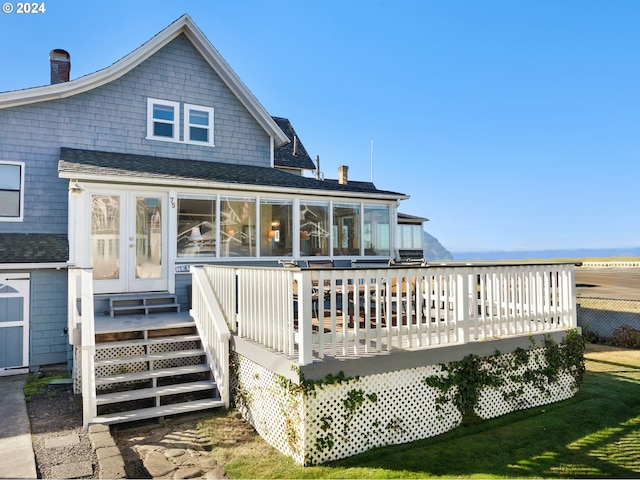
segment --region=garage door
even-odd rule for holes
[[[29,349],[29,301],[30,279],[28,274],[0,274],[0,376],[24,373],[28,373]]]

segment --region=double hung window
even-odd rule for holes
[[[181,103],[172,101],[149,98],[147,102],[147,135],[148,139],[214,146],[213,128],[214,124],[214,108],[188,104],[184,104],[184,112],[181,112]],[[184,113],[184,119],[180,116]],[[182,138],[180,134],[182,130]]]
[[[148,103],[147,119],[148,123],[148,138],[159,140],[179,141],[179,103],[168,101],[149,98]]]
[[[184,137],[185,142],[190,143],[203,144],[213,146],[213,109],[208,107],[203,107],[195,105],[185,104],[185,114]]]
[[[20,163],[0,162],[0,221],[21,221],[23,218],[24,164]]]

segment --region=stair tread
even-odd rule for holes
[[[105,394],[97,394],[96,399],[97,405],[102,405],[110,403],[114,403],[153,397],[180,394],[211,389],[215,389],[217,385],[213,380],[205,380],[201,381],[175,384],[152,388],[148,388],[124,391]]]
[[[181,305],[176,302],[170,302],[168,303],[163,303],[141,304],[137,304],[115,305],[111,305],[111,310],[127,310],[131,309],[132,310],[152,308],[161,308],[178,307]]]
[[[193,365],[177,367],[173,367],[146,371],[126,373],[121,374],[98,377],[95,378],[96,385],[105,385],[122,382],[143,380],[168,376],[184,375],[205,372],[209,372],[210,370],[209,366],[204,364],[200,364],[196,365]]]
[[[169,298],[173,299],[177,298],[177,295],[169,293],[148,293],[144,294],[126,294],[113,296],[108,299],[112,302],[116,301],[129,300],[155,299],[162,298]]]
[[[105,424],[128,422],[138,420],[179,414],[225,406],[223,401],[218,399],[205,399],[195,401],[180,403],[169,405],[115,413],[97,416],[89,423],[107,423]]]
[[[96,359],[94,363],[97,366],[112,365],[116,364],[131,363],[171,359],[190,357],[204,355],[205,353],[204,349],[198,348],[199,349],[182,350],[144,354],[121,357],[116,357],[101,359]]]
[[[159,337],[143,339],[137,339],[108,342],[102,342],[95,345],[96,350],[134,346],[145,345],[151,345],[169,343],[175,343],[195,341],[199,341],[201,337],[197,334],[190,334],[188,335],[184,335],[164,337]]]
[[[146,324],[144,319],[134,316],[130,318],[122,316],[115,317],[102,317],[101,322],[96,324],[96,335],[115,333],[151,331],[157,331],[182,328],[192,328],[196,326],[194,321],[187,312],[179,312],[165,315],[168,320],[163,323],[158,322],[165,314],[157,314],[153,324]]]

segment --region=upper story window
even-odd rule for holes
[[[20,163],[4,162],[0,162],[0,221],[21,221],[23,218],[24,164]]]
[[[179,111],[180,107],[179,103],[168,101],[149,98],[148,101],[147,118],[148,126],[148,138],[160,140],[179,141],[179,131],[180,115]]]
[[[214,146],[213,126],[214,122],[214,108],[202,106],[184,103],[183,108],[179,102],[149,98],[147,102],[147,138],[149,139]]]
[[[203,144],[213,146],[213,108],[199,106],[195,105],[185,104],[185,113],[184,142]]]

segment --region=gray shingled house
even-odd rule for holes
[[[92,267],[97,312],[108,311],[113,299],[131,294],[164,294],[161,303],[189,307],[190,264],[229,263],[273,264],[282,259],[319,258],[392,259],[397,201],[407,196],[379,189],[367,182],[322,180],[308,172],[316,168],[288,119],[270,116],[186,14],[133,52],[103,70],[70,80],[70,55],[62,49],[50,52],[51,85],[0,93],[0,296],[2,303],[0,326],[0,372],[18,372],[41,365],[72,361],[73,327],[68,325],[67,267]],[[364,220],[368,237],[359,234]]]

